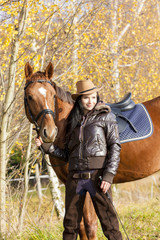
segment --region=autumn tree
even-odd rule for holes
[[[23,103],[24,91],[23,93],[24,81],[24,66],[27,61],[34,65],[34,71],[43,70],[50,60],[54,65],[54,75],[53,80],[60,86],[66,90],[75,91],[75,81],[89,78],[98,86],[104,86],[101,96],[106,102],[114,102],[123,97],[126,92],[131,91],[135,101],[140,102],[147,100],[159,95],[159,70],[160,44],[159,40],[160,30],[160,6],[159,1],[133,0],[111,0],[107,1],[101,0],[97,0],[85,1],[87,0],[41,1],[25,0],[23,1],[0,1],[1,19],[0,34],[1,48],[0,79],[1,83],[0,87],[1,131],[0,133],[1,137],[0,143],[1,151],[0,179],[1,195],[0,194],[1,214],[5,213],[5,179],[6,165],[10,150],[16,142],[20,142],[23,146],[24,156],[27,150],[27,140],[26,131],[29,131],[28,125],[28,121],[25,117]],[[1,223],[2,229],[5,224],[5,217],[1,217]],[[36,158],[37,151],[34,149],[34,157]]]
[[[7,152],[7,144],[9,137],[9,128],[8,130],[10,120],[12,117],[12,111],[14,102],[15,84],[16,64],[19,47],[20,39],[21,39],[25,29],[25,23],[27,15],[27,1],[24,1],[23,5],[22,5],[17,24],[17,28],[14,32],[14,35],[12,39],[11,57],[10,58],[8,77],[8,81],[6,93],[4,101],[2,117],[1,129],[0,148],[0,190],[1,188],[0,195],[0,208],[1,212],[0,225],[0,230],[1,234],[4,234],[5,232],[6,219],[5,214],[6,186],[6,174]]]

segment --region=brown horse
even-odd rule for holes
[[[66,92],[51,81],[53,74],[53,65],[50,63],[44,72],[39,72],[33,73],[32,67],[27,63],[25,67],[26,84],[25,89],[25,109],[28,120],[35,124],[40,135],[45,142],[53,142],[57,145],[62,148],[64,147],[64,142],[66,122],[67,117],[72,108],[73,104],[70,93]],[[159,146],[160,138],[160,96],[150,101],[143,103],[147,109],[152,119],[154,130],[152,136],[143,140],[125,143],[122,143],[121,158],[117,174],[114,179],[114,183],[120,183],[132,181],[146,177],[154,173],[160,169],[160,150]],[[88,193],[86,199],[84,209],[83,219],[80,226],[80,231],[79,235],[81,240],[96,240],[97,222],[97,218],[90,198]],[[68,172],[68,165],[62,165],[58,167],[55,165],[60,165],[59,161],[51,157],[50,158],[51,163],[59,179],[65,184]]]

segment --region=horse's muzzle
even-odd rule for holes
[[[58,133],[58,127],[57,129],[56,125],[52,131],[50,131],[46,128],[43,129],[41,133],[41,138],[42,136],[43,141],[49,143],[50,142],[54,142]]]

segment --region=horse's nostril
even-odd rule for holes
[[[44,137],[48,138],[47,137],[47,132],[45,128],[44,130]]]
[[[56,137],[58,132],[58,128],[56,127],[52,130],[51,128],[52,131],[49,130],[51,129],[44,128],[43,131],[43,137],[44,137],[46,141],[54,141]]]

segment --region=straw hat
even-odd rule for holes
[[[76,85],[77,89],[77,93],[73,94],[72,95],[73,100],[76,100],[77,97],[81,95],[89,94],[93,94],[92,93],[100,91],[103,87],[98,88],[94,85],[92,81],[87,79],[88,80],[82,80],[77,82]]]

